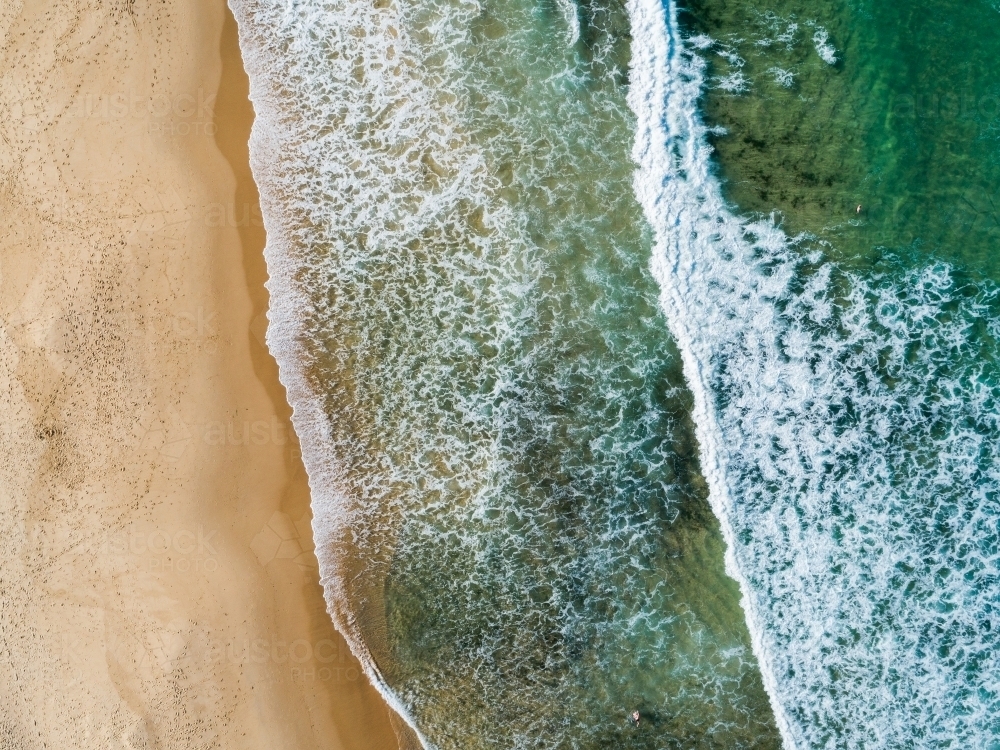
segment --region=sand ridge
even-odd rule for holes
[[[318,584],[305,479],[275,368],[262,344],[266,303],[260,254],[264,234],[245,156],[250,112],[231,18],[221,1],[29,0],[0,8],[0,498],[0,688],[7,698],[0,710],[0,747],[148,747],[395,748],[388,712],[329,623]]]

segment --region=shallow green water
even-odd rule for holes
[[[254,79],[271,87],[253,99],[270,137],[255,136],[256,167],[268,223],[272,302],[269,342],[281,364],[313,489],[317,543],[330,608],[380,686],[432,746],[443,748],[776,748],[780,743],[733,581],[723,571],[724,544],[699,469],[690,399],[650,269],[651,235],[633,191],[634,118],[626,100],[631,38],[625,5],[615,2],[377,2],[314,0],[292,11],[277,3],[247,3],[268,68]],[[634,709],[642,715],[638,728],[627,719]]]
[[[683,3],[682,22],[689,34],[706,34],[725,44],[707,53],[715,79],[703,102],[708,123],[724,127],[729,133],[713,139],[728,198],[743,211],[780,212],[789,233],[808,232],[829,243],[832,256],[869,265],[891,250],[913,266],[933,257],[959,263],[984,276],[998,279],[1000,224],[1000,13],[989,0],[922,0],[904,3],[838,0],[821,2],[689,0]],[[839,61],[827,66],[812,50],[815,27],[825,28]],[[741,68],[748,83],[746,92],[732,93],[719,89],[717,80]],[[790,86],[777,82],[771,69],[778,67],[794,73]],[[733,51],[746,63],[742,67],[723,57]]]
[[[628,63],[628,22],[622,6],[595,3],[579,8],[579,41],[569,46],[565,11],[547,4],[489,2],[469,22],[470,32],[432,72],[453,83],[460,103],[462,128],[482,151],[489,177],[485,211],[511,211],[511,218],[491,236],[488,263],[529,269],[523,288],[507,283],[495,291],[518,311],[498,315],[465,334],[476,344],[467,363],[482,379],[450,366],[450,405],[461,403],[459,416],[443,412],[441,420],[486,418],[491,456],[471,482],[469,501],[443,491],[434,504],[422,496],[408,511],[387,577],[386,602],[391,659],[382,669],[433,741],[443,747],[777,747],[778,740],[750,648],[735,585],[722,571],[723,545],[698,471],[689,400],[648,269],[649,239],[631,188],[632,120],[623,96]],[[434,6],[414,14],[414,28],[427,28],[449,12]],[[468,251],[458,239],[438,252],[460,258]],[[632,708],[644,716],[638,730],[625,720]]]

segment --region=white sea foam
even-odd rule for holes
[[[688,40],[689,45],[699,50],[714,48],[719,56],[727,62],[731,69],[728,73],[713,78],[715,88],[733,94],[740,94],[745,93],[750,89],[751,83],[743,71],[747,61],[738,54],[732,46],[714,42],[707,36],[701,35]]]
[[[774,82],[785,88],[790,88],[794,83],[795,75],[794,71],[775,66],[770,68],[766,71],[773,76]]]
[[[760,22],[769,31],[771,35],[755,40],[754,45],[763,48],[768,48],[776,44],[783,45],[788,52],[793,49],[799,29],[799,24],[789,19],[783,18],[772,11],[757,14]]]
[[[670,716],[688,737],[772,737],[751,662],[740,636],[712,623],[730,616],[725,601],[684,603],[695,583],[728,591],[714,570],[700,569],[667,581],[677,551],[664,546],[684,491],[673,447],[686,444],[685,395],[666,396],[664,381],[677,378],[673,353],[641,265],[640,211],[627,191],[629,118],[609,60],[619,40],[590,19],[587,60],[564,48],[561,19],[539,24],[535,6],[498,3],[486,13],[476,2],[360,3],[356,0],[256,1],[234,1],[257,117],[251,146],[267,227],[271,299],[269,344],[281,367],[310,480],[318,554],[330,612],[375,683],[395,708],[445,747],[464,748],[477,736],[515,749],[607,740],[608,713],[593,706],[615,701],[623,685],[646,706]],[[372,588],[352,589],[359,572],[344,565],[345,536],[362,552],[365,579],[390,568],[380,556],[391,549],[395,591],[424,587],[412,628],[423,636],[403,678],[383,661],[391,690],[362,639],[380,632],[363,610]],[[421,649],[450,632],[447,647],[428,657]],[[482,60],[494,34],[501,54]]]
[[[491,127],[484,147],[467,136],[462,100],[481,91],[464,89],[473,23],[483,20],[476,2],[369,5],[351,0],[317,0],[292,6],[274,2],[233,2],[257,115],[250,152],[268,232],[269,343],[291,402],[312,492],[317,552],[329,610],[375,685],[415,731],[417,724],[455,748],[478,727],[493,740],[502,729],[511,747],[530,747],[566,732],[565,716],[581,702],[566,652],[616,626],[601,609],[599,622],[566,592],[573,585],[588,587],[587,607],[607,601],[629,607],[639,629],[664,642],[680,631],[693,646],[669,663],[672,672],[714,673],[703,689],[714,705],[731,707],[749,665],[739,646],[721,650],[693,615],[653,618],[669,605],[666,588],[633,584],[658,551],[657,517],[630,507],[648,499],[669,503],[661,486],[644,495],[642,486],[612,499],[627,507],[609,519],[585,482],[612,483],[624,464],[667,462],[643,428],[605,432],[587,446],[590,463],[575,470],[584,480],[549,491],[519,484],[518,466],[539,462],[559,429],[577,429],[553,416],[592,377],[616,411],[626,403],[604,370],[620,370],[622,363],[593,349],[563,366],[564,352],[580,345],[571,324],[540,324],[541,283],[551,283],[554,271],[542,263],[578,239],[577,226],[545,232],[543,221],[496,197],[504,185],[485,168],[483,152],[493,138],[494,163],[508,164],[539,197],[567,204],[565,191],[545,185],[549,165],[572,154],[577,142],[545,127],[512,144],[521,131]],[[434,605],[444,606],[432,639],[451,625],[478,642],[460,654],[464,664],[422,663],[397,694],[386,681],[364,639],[380,633],[377,621],[357,619],[373,587],[357,589],[344,538],[363,554],[364,579],[375,582],[390,567],[379,557],[392,550],[396,571],[435,562],[469,561],[459,579],[437,582],[443,595],[420,602],[423,619]],[[566,645],[548,643],[545,668],[571,677],[538,693],[567,713],[536,710],[507,669],[525,670],[540,635],[504,618],[542,623]],[[554,74],[535,77],[532,105],[551,99],[569,123],[587,123],[587,105],[567,98],[563,64],[573,53],[558,49]],[[486,613],[490,626],[454,620],[481,605],[483,589],[519,602],[527,589],[545,592],[536,607]],[[646,382],[656,382],[669,353],[639,362],[649,343],[630,344],[627,335],[615,339],[615,353]],[[599,543],[579,553],[573,528],[557,538],[562,504],[598,520],[587,528]],[[518,105],[496,96],[476,108],[499,121],[513,117]],[[500,728],[467,706],[471,700],[493,701],[498,715],[519,717]],[[605,257],[586,265],[579,251],[575,264],[598,278]],[[647,405],[654,426],[671,421]],[[624,144],[628,127],[605,131]],[[599,184],[587,190],[586,199],[611,191]],[[610,581],[635,594],[626,601]],[[559,467],[565,471],[580,456],[572,454]],[[602,731],[594,721],[574,731]],[[757,720],[743,707],[742,725]],[[619,201],[620,188],[602,207]],[[652,326],[662,324],[650,308]]]
[[[559,7],[563,14],[567,24],[567,45],[572,46],[579,40],[581,31],[579,13],[575,0],[557,0]]]
[[[813,36],[813,42],[817,53],[821,59],[829,65],[835,65],[837,61],[836,49],[829,42],[829,33],[821,27],[818,27]]]
[[[988,747],[1000,733],[1000,656],[995,609],[1000,573],[996,507],[1000,477],[996,336],[998,307],[996,290],[962,285],[943,263],[911,271],[900,266],[863,280],[815,257],[804,257],[773,222],[742,220],[727,207],[711,170],[710,151],[696,106],[705,82],[704,63],[681,41],[674,0],[629,0],[633,39],[630,103],[637,117],[635,189],[657,236],[652,268],[661,285],[663,309],[682,351],[686,375],[693,390],[703,469],[728,546],[727,569],[740,584],[747,620],[780,731],[788,748]],[[827,37],[817,32],[817,51],[832,65]]]
[[[865,284],[816,259],[803,260],[770,222],[743,222],[726,209],[710,170],[706,131],[694,109],[705,78],[699,60],[681,47],[672,5],[666,15],[658,0],[631,0],[634,46],[631,103],[638,117],[636,190],[658,237],[653,269],[662,285],[662,303],[683,352],[713,505],[729,543],[727,567],[740,583],[753,642],[788,747],[914,747],[913,736],[927,740],[924,747],[954,739],[975,747],[997,715],[995,628],[982,634],[996,568],[996,520],[987,511],[996,484],[996,395],[987,385],[987,370],[951,371],[950,351],[973,352],[976,319],[995,321],[983,296],[962,298],[948,268],[933,266],[908,276]],[[547,421],[523,374],[548,361],[517,329],[536,316],[542,270],[525,235],[526,218],[507,211],[487,194],[496,187],[478,148],[463,136],[456,92],[446,84],[462,65],[453,43],[478,14],[473,2],[449,13],[421,4],[430,54],[421,58],[395,5],[233,1],[258,117],[251,145],[269,238],[270,341],[293,407],[311,482],[318,547],[331,612],[371,678],[412,726],[399,697],[386,686],[346,603],[345,576],[333,551],[345,533],[368,533],[341,488],[359,482],[372,507],[393,502],[391,483],[400,477],[417,487],[426,511],[417,532],[435,535],[435,521],[460,511],[487,526],[493,513],[527,513],[524,508],[490,504],[501,496],[506,468],[497,457],[512,425],[557,426]],[[309,381],[310,351],[323,350],[318,315],[336,323],[343,304],[372,324],[343,333],[354,338],[328,351],[361,360],[402,338],[377,336],[395,326],[456,333],[425,338],[426,348],[377,354],[413,392],[379,391],[370,404],[399,399],[398,422],[377,422],[371,431],[403,441],[415,466],[396,461],[400,454],[371,455],[323,409],[336,394]],[[642,534],[610,525],[606,536],[622,549],[615,561],[644,555]],[[487,557],[495,552],[462,528],[440,532],[454,548]],[[304,249],[327,242],[331,262],[319,267]],[[481,389],[451,390],[459,376],[481,378]],[[944,647],[971,666],[969,675],[940,655]],[[316,291],[330,285],[328,309],[317,309]],[[496,350],[520,358],[510,368],[497,364]],[[651,619],[648,607],[634,612],[637,628]],[[498,541],[515,557],[520,539]],[[466,250],[435,255],[435,248],[459,245]],[[943,543],[924,526],[949,530]],[[544,152],[554,148],[540,137],[532,146]]]
[[[715,79],[715,87],[728,93],[741,94],[747,92],[750,87],[750,83],[746,76],[739,70],[727,75],[718,77]]]
[[[355,234],[398,231],[394,218],[432,224],[441,204],[456,200],[457,184],[481,167],[460,144],[433,101],[447,111],[448,92],[435,90],[416,73],[417,62],[408,55],[409,41],[394,7],[376,8],[370,3],[286,3],[229,0],[239,25],[241,50],[251,83],[251,96],[256,116],[250,143],[251,164],[259,189],[268,242],[265,253],[270,277],[267,286],[271,294],[267,343],[278,363],[300,441],[313,501],[316,547],[330,614],[372,683],[427,747],[431,748],[402,701],[387,684],[367,646],[348,599],[341,560],[335,551],[354,520],[351,499],[344,495],[345,467],[319,393],[306,372],[312,358],[303,339],[313,334],[307,323],[315,316],[315,301],[299,273],[310,265],[299,230],[303,219],[324,223],[309,195],[296,196],[310,177],[303,163],[327,171],[324,182],[314,186],[326,210],[352,224]],[[453,176],[442,188],[428,191],[414,187],[426,183],[431,164]],[[382,177],[396,171],[395,191],[380,190],[391,182]],[[361,148],[354,137],[367,128],[370,136]],[[392,238],[370,236],[370,242],[391,244]],[[343,157],[334,161],[323,158],[326,149]],[[315,122],[326,117],[329,126],[317,131]],[[352,79],[364,86],[342,86]],[[301,116],[311,109],[318,119]]]

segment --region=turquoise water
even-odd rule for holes
[[[767,0],[741,3],[695,0],[685,3],[679,17],[688,35],[706,34],[718,43],[704,53],[710,64],[708,93],[703,102],[708,124],[725,128],[729,134],[711,138],[728,198],[745,212],[780,212],[789,233],[809,232],[830,243],[827,251],[842,260],[871,265],[890,252],[912,265],[932,257],[953,262],[994,280],[1000,272],[993,253],[1000,235],[1000,82],[1000,11],[988,0],[887,3],[844,1],[807,4]],[[837,50],[835,66],[826,65],[814,51],[816,29],[824,30]],[[718,83],[740,71],[747,83],[744,91],[724,92]],[[774,78],[776,68],[792,74],[785,86]]]
[[[856,4],[691,7],[686,13],[647,2],[635,3],[633,54],[640,60],[629,98],[639,118],[637,190],[657,237],[653,268],[695,399],[695,421],[710,497],[727,541],[729,567],[746,594],[745,610],[783,741],[791,747],[990,747],[999,735],[994,611],[998,592],[997,461],[997,294],[987,262],[993,231],[973,207],[986,205],[996,157],[989,112],[991,54],[988,6],[933,4],[892,9]],[[930,90],[964,74],[981,87],[968,93],[978,110],[951,118],[917,116],[904,107],[916,79]],[[974,65],[948,68],[974,52]]]
[[[750,2],[514,2],[309,0],[293,4],[235,1],[257,116],[251,151],[266,218],[272,307],[269,343],[280,363],[310,475],[324,584],[331,613],[379,688],[431,748],[812,748],[989,747],[1000,734],[1000,676],[994,620],[1000,580],[997,488],[1000,310],[990,253],[997,230],[995,9],[986,3]]]

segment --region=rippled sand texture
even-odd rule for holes
[[[324,611],[312,548],[307,488],[275,369],[263,346],[262,228],[245,156],[250,113],[231,17],[226,23],[225,67],[219,53],[226,10],[221,2],[45,2],[41,0],[0,6],[0,599],[0,747],[202,747],[393,748],[396,744],[385,706],[363,679]]]

